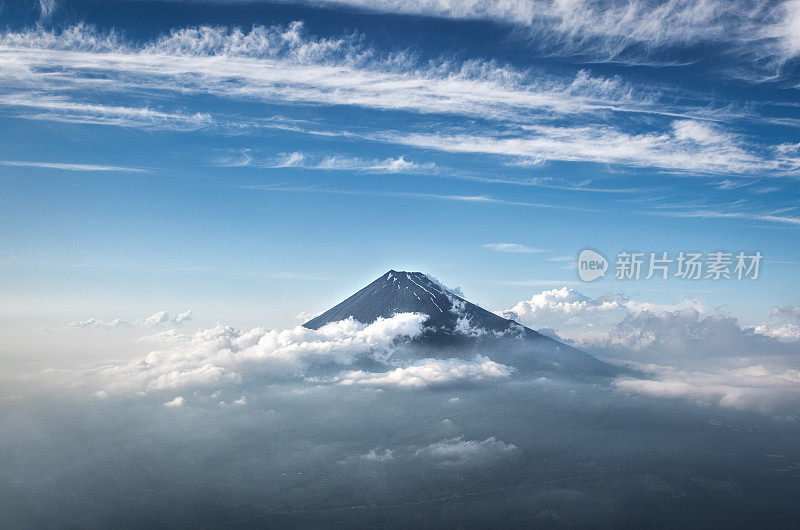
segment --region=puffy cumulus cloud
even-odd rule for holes
[[[800,370],[783,366],[771,366],[763,364],[748,364],[749,359],[738,359],[739,366],[727,367],[707,364],[704,369],[696,370],[678,369],[670,366],[654,365],[637,365],[639,369],[650,373],[650,378],[616,380],[613,384],[617,390],[627,393],[641,394],[665,398],[680,398],[706,405],[716,405],[728,408],[747,410],[754,410],[764,413],[788,413],[787,418],[797,420],[796,405],[800,397]]]
[[[176,315],[173,319],[174,322],[179,323],[187,321],[192,320],[193,314],[194,313],[190,310]]]
[[[618,357],[627,356],[654,359],[702,359],[724,357],[786,355],[799,352],[797,345],[783,343],[764,333],[757,332],[755,328],[742,326],[735,317],[717,314],[705,315],[693,308],[656,313],[648,311],[627,315],[609,334],[606,338],[595,342],[594,346]]]
[[[758,334],[774,338],[783,342],[795,342],[800,341],[800,326],[792,323],[787,323],[779,325],[767,324],[762,324],[755,327],[754,332]]]
[[[150,316],[145,318],[143,322],[146,327],[152,327],[169,321],[170,319],[169,314],[165,311],[160,311]]]
[[[74,321],[70,323],[70,327],[89,328],[115,328],[129,325],[128,322],[123,319],[118,318],[110,321],[104,321],[97,318],[93,317],[86,320],[80,321]]]
[[[610,294],[597,298],[590,297],[571,288],[565,286],[558,288],[542,291],[533,295],[530,300],[522,300],[509,309],[498,311],[498,315],[518,322],[533,329],[543,329],[579,343],[605,338],[611,330],[629,314],[637,314],[643,311],[660,311],[678,308],[695,308],[702,309],[702,304],[697,300],[685,300],[672,305],[662,305],[631,300],[623,295],[614,295]]]
[[[193,312],[189,310],[172,317],[167,311],[159,311],[147,317],[141,318],[137,320],[132,324],[135,326],[143,326],[148,328],[155,327],[165,324],[180,324],[192,320],[193,316]],[[77,320],[70,323],[69,327],[90,328],[115,328],[129,326],[129,322],[121,318],[117,318],[110,321],[105,321],[95,317],[84,320]]]
[[[508,366],[494,362],[485,357],[480,357],[470,362],[459,359],[426,359],[407,367],[399,367],[391,371],[380,373],[372,373],[359,370],[343,373],[334,380],[340,384],[348,385],[393,386],[397,387],[416,388],[465,382],[478,382],[495,380],[509,377],[515,369]]]
[[[146,327],[155,327],[167,323],[173,323],[177,324],[192,320],[193,314],[191,310],[181,313],[173,317],[170,317],[169,313],[162,310],[142,320],[142,324]]]
[[[794,306],[778,307],[773,307],[768,320],[754,327],[755,333],[771,337],[783,342],[793,342],[800,341],[800,306]]]
[[[673,304],[658,304],[634,300],[620,294],[593,298],[568,287],[563,287],[539,292],[508,309],[496,312],[501,316],[514,320],[545,334],[612,357],[628,359],[680,359],[764,355],[785,355],[793,349],[790,343],[798,340],[799,311],[796,307],[774,308],[766,321],[755,326],[742,325],[736,318],[726,315],[708,313],[702,301],[696,299],[679,301]]]
[[[441,464],[449,464],[454,465],[470,463],[475,464],[485,464],[518,451],[516,446],[491,437],[482,441],[466,440],[461,437],[452,438],[433,443],[416,451],[416,455],[434,460]]]
[[[386,462],[394,459],[393,451],[390,449],[384,449],[383,451],[372,449],[365,454],[361,455],[361,459],[366,461],[379,462]]]
[[[323,313],[321,311],[315,312],[306,311],[302,311],[296,315],[295,315],[294,319],[302,323],[304,323],[318,316]]]
[[[103,365],[87,372],[88,376],[97,378],[107,392],[157,391],[170,389],[206,387],[239,381],[251,376],[290,376],[296,374],[310,363],[342,365],[350,364],[359,356],[390,350],[398,337],[417,337],[422,331],[426,315],[415,313],[402,313],[389,318],[380,318],[370,325],[360,323],[351,318],[325,325],[316,331],[299,326],[291,329],[271,330],[260,328],[243,331],[220,325],[188,335],[171,330],[153,337],[167,347],[123,363]],[[486,365],[487,375],[493,367]]]
[[[525,308],[543,317],[562,314],[569,318],[577,314],[588,323],[591,318],[623,317],[603,333],[577,335],[581,348],[639,371],[643,376],[618,379],[612,385],[620,392],[666,398],[681,398],[700,404],[786,415],[790,416],[800,397],[800,342],[787,335],[783,319],[793,317],[793,308],[774,308],[771,323],[754,327],[744,326],[735,318],[719,314],[707,314],[694,308],[658,311],[648,304],[630,302],[617,305],[597,301],[565,288],[543,293]],[[548,335],[558,337],[554,330],[542,330]],[[608,320],[601,327],[607,328]]]
[[[683,398],[698,403],[765,412],[786,411],[800,398],[800,338],[796,334],[799,310],[795,307],[774,308],[766,322],[756,326],[744,325],[729,315],[707,313],[699,301],[686,301],[671,307],[630,300],[622,296],[591,297],[566,287],[542,292],[499,314],[519,321],[552,337],[574,343],[588,351],[646,374],[638,378],[622,378],[613,383],[618,391],[668,398]]]
[[[182,396],[178,396],[171,400],[163,403],[162,406],[166,408],[174,408],[181,407],[185,404],[185,400]]]

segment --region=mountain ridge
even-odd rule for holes
[[[328,323],[351,318],[368,325],[378,318],[391,318],[394,314],[412,312],[428,315],[423,333],[412,341],[413,347],[437,357],[444,355],[466,356],[480,354],[527,371],[549,371],[601,375],[611,375],[616,369],[582,351],[546,336],[517,322],[502,317],[466,300],[420,272],[390,270],[340,303],[303,324],[307,328],[318,329]]]

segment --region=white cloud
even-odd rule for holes
[[[172,319],[174,322],[179,323],[192,320],[193,314],[194,313],[190,310],[179,314]]]
[[[755,410],[765,413],[773,413],[783,410],[796,411],[796,404],[800,396],[800,371],[783,366],[768,367],[763,364],[747,364],[749,359],[736,359],[740,366],[730,367],[723,365],[706,365],[701,369],[690,370],[658,365],[649,365],[638,367],[652,374],[653,379],[617,379],[613,385],[622,392],[645,394],[658,397],[687,399],[705,405],[715,405],[729,408]]]
[[[619,391],[669,398],[684,398],[700,403],[772,413],[790,407],[800,396],[800,358],[796,357],[800,341],[800,306],[774,307],[766,321],[756,326],[745,326],[733,317],[717,313],[709,314],[699,300],[687,300],[668,305],[635,301],[621,295],[593,298],[566,287],[541,292],[505,311],[497,312],[502,316],[512,318],[549,336],[572,343],[588,351],[647,374],[641,378],[625,377],[613,382]]]
[[[396,158],[389,158],[382,160],[373,160],[369,161],[358,158],[330,156],[325,158],[313,168],[327,170],[348,170],[379,173],[395,173],[410,172],[422,169],[427,169],[429,170],[434,168],[433,164],[428,164],[423,167],[413,162],[405,160],[404,156],[400,156]]]
[[[785,355],[789,346],[782,345],[800,340],[800,311],[794,306],[780,308],[774,307],[768,319],[754,325],[743,325],[735,318],[720,314],[709,314],[704,304],[698,299],[678,300],[671,304],[657,304],[634,300],[620,294],[593,298],[568,287],[561,287],[540,292],[508,309],[496,312],[501,316],[583,347],[622,359],[670,359],[707,358],[716,356]]]
[[[542,291],[532,296],[530,300],[522,300],[509,309],[496,312],[498,315],[514,320],[533,329],[551,329],[561,336],[583,343],[606,338],[613,328],[625,319],[630,314],[637,314],[643,311],[663,311],[675,309],[690,308],[702,309],[702,304],[697,300],[686,300],[667,305],[635,301],[621,295],[607,295],[597,298],[592,298],[571,288],[565,286],[558,288]],[[554,284],[564,283],[555,281]]]
[[[407,54],[382,54],[364,46],[358,38],[324,39],[308,37],[299,22],[287,26],[255,27],[248,32],[208,27],[179,29],[143,45],[131,44],[115,33],[102,34],[80,25],[55,33],[40,29],[0,35],[0,63],[5,63],[0,78],[10,91],[0,98],[0,106],[19,110],[24,118],[190,131],[212,126],[232,131],[262,126],[312,134],[357,136],[369,140],[450,152],[505,155],[510,162],[559,160],[655,167],[673,171],[733,172],[780,171],[798,167],[798,161],[789,156],[750,145],[745,140],[699,121],[706,118],[729,119],[732,111],[676,107],[674,98],[666,97],[663,89],[632,88],[616,78],[595,78],[583,70],[566,79],[475,60],[458,63],[445,59],[424,64]],[[121,107],[75,99],[66,94],[92,85],[135,95],[140,90],[187,94],[210,94],[228,99],[357,106],[370,109],[449,114],[499,122],[497,127],[429,134],[382,131],[358,133],[304,129],[296,125],[252,119],[230,124],[202,113],[191,114],[140,107]],[[376,160],[331,158],[316,165],[332,169],[345,168],[376,172],[420,171],[412,162],[401,157]],[[609,113],[647,114],[673,120],[674,124],[647,123],[631,132],[625,130],[625,120],[609,119]],[[556,118],[581,117],[585,127],[565,127],[549,124]],[[292,152],[282,163],[287,167],[298,167],[305,163]]]
[[[693,142],[704,145],[717,145],[732,140],[733,136],[724,132],[713,126],[707,123],[690,120],[679,120],[672,123],[673,133],[674,137],[679,140]]]
[[[168,312],[162,310],[143,319],[141,322],[145,327],[155,327],[167,323],[173,323],[178,324],[192,320],[193,314],[191,310],[181,313],[174,317],[170,317]]]
[[[281,157],[277,159],[272,167],[279,168],[304,167],[304,163],[306,159],[306,155],[300,152],[293,152],[291,153],[282,155]],[[247,165],[250,165],[249,161]]]
[[[210,126],[213,121],[210,115],[205,113],[196,113],[192,115],[179,112],[163,112],[144,107],[126,107],[82,102],[73,100],[66,96],[53,96],[27,92],[29,93],[11,93],[0,96],[0,107],[31,109],[42,112],[32,114],[28,113],[20,113],[15,116],[27,119],[72,123],[117,126],[160,130],[193,131]],[[0,47],[0,58],[3,51]]]
[[[395,339],[401,337],[414,337],[420,334],[427,316],[413,313],[403,313],[387,319],[380,318],[368,326],[351,319],[328,324],[315,331],[301,326],[283,330],[266,330],[261,327],[242,332],[222,325],[187,335],[172,330],[155,336],[167,349],[155,351],[124,363],[112,363],[84,373],[108,392],[154,391],[172,389],[216,386],[258,376],[279,377],[292,376],[311,363],[348,365],[359,356],[385,352],[393,348]],[[486,365],[487,377],[493,367]]]
[[[164,324],[180,324],[192,320],[193,312],[190,310],[171,318],[169,314],[165,311],[160,311],[145,318],[139,319],[133,324],[137,326],[154,327]],[[115,328],[129,325],[128,321],[118,318],[108,321],[106,321],[93,317],[86,320],[77,320],[70,323],[70,327],[93,328]]]
[[[56,0],[38,0],[40,15],[42,19],[46,19],[50,18],[55,11],[58,5]]]
[[[93,317],[86,320],[80,321],[74,321],[70,323],[70,327],[91,328],[114,328],[128,325],[127,321],[118,318],[107,322]]]
[[[316,312],[302,311],[293,318],[301,323],[304,323],[323,313],[321,312]]]
[[[511,135],[498,132],[493,135],[463,132],[411,133],[377,133],[367,136],[372,140],[421,148],[435,148],[444,152],[500,155],[525,159],[532,157],[547,160],[605,163],[639,167],[656,167],[678,172],[733,173],[744,173],[752,171],[790,171],[798,168],[797,160],[789,157],[764,157],[747,148],[741,139],[726,134],[704,135],[705,126],[687,127],[685,119],[673,123],[671,128],[641,133],[625,132],[613,126],[600,124],[575,126],[529,125],[521,126],[523,135]]]
[[[162,406],[168,408],[174,408],[181,407],[185,404],[185,400],[182,396],[178,396],[173,399],[173,400],[166,402],[163,403]]]
[[[361,459],[368,461],[379,462],[386,462],[394,459],[393,451],[389,449],[386,449],[381,452],[379,450],[373,449],[361,456]]]
[[[458,286],[454,287],[450,287],[444,284],[430,273],[425,273],[426,277],[432,282],[444,291],[446,294],[449,293],[464,299],[465,295],[462,289]]]
[[[648,311],[628,314],[609,334],[607,338],[597,340],[593,346],[618,357],[629,356],[644,358],[689,362],[713,358],[788,355],[793,351],[793,345],[774,340],[770,334],[751,327],[743,327],[736,318],[719,314],[706,315],[693,308],[655,313]]]
[[[800,0],[791,0],[780,2],[777,7],[773,12],[777,17],[774,23],[763,28],[761,33],[764,37],[777,40],[779,49],[786,58],[792,58],[800,55]]]
[[[676,218],[719,219],[738,219],[795,226],[800,225],[800,217],[781,215],[777,211],[764,212],[752,211],[752,208],[747,209],[749,205],[744,201],[718,206],[700,205],[660,205],[646,212],[649,214]]]
[[[768,320],[754,327],[754,332],[758,334],[774,338],[783,342],[800,342],[800,306],[792,306],[780,307],[773,307]]]
[[[416,455],[432,459],[444,464],[487,463],[518,451],[516,446],[491,437],[482,441],[466,440],[462,436],[436,442],[416,451]]]
[[[536,253],[547,252],[547,250],[514,243],[489,243],[482,245],[482,247],[496,252],[515,253]]]
[[[259,160],[253,156],[250,149],[241,152],[235,157],[224,157],[219,160],[219,165],[230,167],[255,167],[279,169],[284,168],[295,168],[326,171],[352,171],[368,173],[406,173],[413,172],[418,173],[435,171],[436,167],[433,163],[421,164],[408,160],[402,155],[395,158],[377,159],[368,159],[339,155],[330,155],[322,157],[310,155],[302,152],[283,153],[276,157]]]
[[[325,3],[354,6],[378,12],[412,14],[458,19],[490,20],[530,29],[532,45],[550,54],[585,55],[597,60],[610,60],[648,63],[657,59],[659,53],[703,43],[715,43],[725,50],[746,57],[759,58],[777,56],[777,60],[785,60],[800,54],[800,2],[793,0],[779,2],[772,8],[750,0],[739,2],[712,0],[686,2],[571,0],[512,0],[500,2],[489,0],[422,0],[414,2],[395,0],[321,0]]]
[[[360,371],[352,371],[341,374],[336,380],[339,384],[346,385],[392,386],[412,388],[417,388],[438,385],[451,384],[457,382],[476,382],[496,380],[509,377],[514,369],[482,357],[470,362],[459,359],[425,359],[413,365],[403,368],[397,368],[391,371],[382,373],[372,373]]]
[[[147,172],[145,169],[128,167],[87,164],[65,163],[42,162],[20,161],[7,161],[0,161],[0,165],[15,167],[33,167],[49,169],[54,169],[67,171],[106,172],[132,172],[136,173]]]
[[[144,319],[144,325],[147,327],[153,327],[166,322],[170,320],[169,314],[165,311],[160,311]]]

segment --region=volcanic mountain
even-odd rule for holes
[[[389,318],[396,314],[409,312],[427,314],[424,333],[400,349],[399,355],[419,357],[469,357],[479,354],[522,371],[553,372],[569,375],[613,375],[618,372],[617,368],[598,360],[584,352],[543,335],[514,321],[503,318],[476,305],[455,294],[423,273],[391,270],[342,302],[304,324],[306,328],[317,329],[328,323],[350,318],[366,324],[372,323],[380,317]]]

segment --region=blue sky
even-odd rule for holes
[[[628,4],[561,3],[558,9],[537,2],[471,3],[425,2],[410,4],[366,0],[310,3],[230,2],[4,2],[1,7],[0,64],[0,305],[9,327],[33,330],[90,318],[134,320],[160,310],[193,310],[198,321],[274,327],[292,325],[296,313],[322,311],[390,268],[424,271],[463,289],[469,299],[492,310],[506,309],[540,291],[567,285],[594,298],[610,291],[661,305],[692,298],[753,324],[767,317],[772,307],[798,305],[800,114],[799,98],[800,8],[797,2],[754,3],[749,10],[719,0],[687,6],[642,4],[624,17],[610,16]],[[620,251],[760,251],[766,258],[757,281],[604,280],[584,285],[570,266],[580,250],[588,246],[612,258]]]

